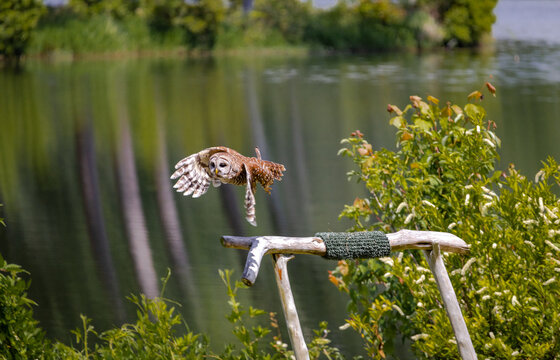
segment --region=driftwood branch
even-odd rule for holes
[[[253,285],[256,280],[262,258],[266,254],[309,254],[322,256],[326,254],[326,248],[323,240],[317,237],[293,237],[271,236],[240,237],[236,236],[222,236],[221,241],[223,246],[231,248],[250,250],[242,277],[243,282],[249,286]],[[396,233],[386,234],[389,240],[392,251],[400,251],[408,249],[412,249],[431,250],[434,242],[438,243],[441,250],[446,252],[465,253],[469,251],[469,246],[461,238],[449,233],[424,231],[401,230]]]
[[[386,234],[390,242],[392,252],[393,251],[400,251],[408,249],[413,249],[428,250],[432,249],[433,244],[438,243],[442,252],[463,253],[468,253],[470,246],[458,237],[452,234],[443,232],[427,231],[399,230],[398,232]]]
[[[250,250],[249,252],[242,277],[242,281],[248,286],[252,286],[256,280],[259,270],[262,257],[266,254],[307,254],[324,255],[326,250],[325,246],[322,240],[318,238],[308,237],[301,238],[274,236],[244,237],[228,236],[224,236],[221,240],[223,246],[233,248]]]

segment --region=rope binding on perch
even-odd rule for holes
[[[391,246],[388,238],[385,233],[378,231],[365,231],[361,232],[320,232],[315,234],[315,237],[322,239],[325,244],[326,249],[326,253],[323,257],[327,259],[337,260],[352,259],[360,259],[384,257],[389,256],[391,252]]]

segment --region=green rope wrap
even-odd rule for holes
[[[389,240],[383,232],[377,231],[366,231],[362,232],[321,232],[314,235],[323,240],[326,246],[326,253],[325,258],[339,260],[361,258],[372,258],[389,256],[391,251]]]

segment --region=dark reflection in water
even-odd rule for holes
[[[96,155],[93,132],[91,107],[87,102],[90,96],[85,95],[86,102],[81,109],[74,107],[76,122],[76,149],[77,163],[79,167],[79,181],[81,186],[84,209],[84,219],[87,225],[87,231],[97,269],[110,298],[118,320],[125,321],[125,315],[123,305],[123,299],[115,269],[102,212],[102,208],[99,184],[99,176],[96,164]],[[77,94],[77,88],[72,94]]]
[[[29,295],[39,303],[35,312],[50,335],[66,341],[71,338],[68,330],[78,325],[80,312],[92,317],[98,330],[131,318],[135,311],[123,299],[125,295],[142,291],[153,297],[159,293],[160,281],[169,267],[173,274],[165,296],[183,303],[182,311],[191,329],[208,333],[217,349],[233,338],[225,316],[227,309],[225,290],[216,272],[220,268],[235,268],[240,275],[245,253],[220,247],[221,234],[277,234],[309,236],[318,231],[343,231],[350,224],[336,219],[344,204],[363,194],[362,186],[346,180],[346,172],[352,168],[350,161],[336,156],[340,140],[359,128],[376,147],[394,148],[394,129],[388,125],[387,103],[406,105],[409,95],[432,96],[464,104],[468,93],[483,86],[489,78],[498,88],[498,97],[483,100],[490,117],[498,123],[498,133],[503,141],[501,167],[511,162],[530,176],[548,154],[560,158],[557,143],[560,107],[560,49],[511,42],[500,44],[495,53],[451,52],[418,55],[400,54],[348,58],[264,57],[193,60],[166,59],[43,64],[31,64],[21,73],[0,71],[0,199],[8,227],[0,230],[0,251],[4,257],[29,269],[34,282]],[[264,158],[285,164],[287,170],[282,181],[274,185],[272,197],[260,190],[256,193],[258,228],[249,227],[243,216],[243,189],[225,185],[197,199],[185,198],[173,192],[169,178],[176,160],[212,145],[226,145],[250,156],[258,145]],[[336,264],[314,257],[299,256],[289,264],[295,295],[307,336],[320,320],[328,319],[336,342],[347,354],[358,354],[360,341],[354,333],[337,330],[344,321],[347,300],[328,281],[326,271]],[[242,301],[257,307],[281,312],[271,269],[266,259],[255,288],[242,292]]]

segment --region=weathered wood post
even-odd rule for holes
[[[432,250],[424,250],[424,254],[434,275],[438,287],[449,319],[451,323],[455,336],[460,355],[463,360],[476,360],[477,358],[472,342],[455,293],[451,282],[445,267],[438,242],[434,242]]]
[[[309,359],[309,354],[307,346],[305,342],[292,292],[288,274],[287,263],[290,260],[294,257],[293,255],[273,254],[272,256],[274,263],[275,276],[278,287],[284,314],[288,328],[289,335],[296,359]]]
[[[273,254],[276,278],[292,345],[297,360],[308,360],[309,356],[299,321],[287,271],[287,262],[293,257],[280,254],[311,254],[333,259],[363,258],[385,256],[391,251],[400,251],[408,249],[416,249],[423,250],[434,275],[456,338],[460,355],[463,360],[473,360],[477,357],[454,291],[441,256],[441,251],[460,253],[467,253],[470,247],[463,240],[452,234],[439,232],[402,230],[396,233],[384,234],[380,232],[338,233],[319,233],[312,237],[296,237],[264,236],[250,237],[222,236],[221,241],[223,246],[233,248],[250,250],[241,280],[250,287],[256,281],[262,258],[266,254]]]

